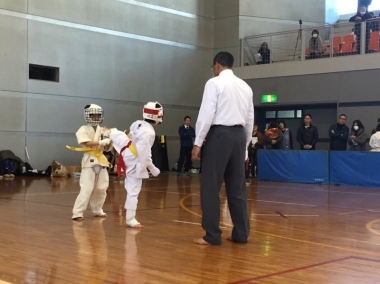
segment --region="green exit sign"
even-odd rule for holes
[[[261,95],[261,103],[276,103],[278,102],[278,98],[277,94],[263,94],[265,95]]]

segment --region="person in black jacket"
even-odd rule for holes
[[[358,11],[356,15],[352,16],[349,20],[349,22],[354,22],[355,24],[355,28],[354,26],[355,31],[357,48],[357,53],[360,54],[361,52],[361,26],[362,22],[364,22],[372,18],[373,17],[369,14],[365,5],[362,5],[358,7]],[[367,23],[366,28],[366,53],[368,53],[369,42],[370,38],[371,23]]]
[[[341,114],[339,117],[338,123],[331,125],[329,130],[330,144],[330,151],[346,151],[347,149],[347,142],[349,134],[349,129],[346,125],[347,116],[345,114]]]
[[[300,145],[300,149],[303,150],[316,150],[316,144],[318,140],[318,131],[317,127],[311,124],[312,120],[312,116],[309,114],[305,114],[304,117],[304,122],[302,126],[298,128],[297,135],[297,140]]]
[[[191,120],[192,119],[188,116],[187,115],[184,119],[184,125],[180,126],[178,131],[180,136],[180,142],[181,146],[180,151],[180,155],[177,166],[177,175],[180,176],[182,172],[182,167],[185,166],[185,174],[189,176],[190,174],[190,170],[192,165],[192,161],[191,159],[193,144],[193,140],[195,137],[195,132],[194,128],[190,126]]]

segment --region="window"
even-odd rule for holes
[[[338,14],[340,15],[353,14],[357,12],[358,6],[358,1],[356,0],[336,0],[336,4],[338,9]],[[380,10],[380,1],[373,0],[371,5],[368,7],[368,11],[371,11]]]
[[[29,64],[29,79],[42,80],[46,81],[59,82],[59,68],[57,67],[43,66],[41,65]]]
[[[302,118],[302,110],[297,110],[296,113],[297,111],[296,117],[298,118]]]
[[[277,113],[277,117],[280,118],[294,118],[295,116],[295,111],[293,110],[286,110],[284,111],[278,111]]]
[[[266,118],[276,118],[276,111],[267,111],[266,114]]]

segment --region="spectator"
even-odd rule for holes
[[[377,132],[377,127],[375,127],[372,132],[371,134],[373,135],[374,134]],[[380,118],[378,118],[377,123],[378,121],[378,125],[380,125]]]
[[[263,149],[263,148],[265,144],[265,138],[261,132],[260,133],[260,128],[258,124],[254,124],[253,129],[252,135],[253,139],[248,148],[249,158],[250,169],[246,172],[246,177],[248,178],[249,177],[249,173],[251,173],[251,175],[254,179],[256,177],[257,169],[257,153],[259,149]]]
[[[284,150],[293,150],[293,139],[292,132],[286,127],[286,123],[284,121],[280,121],[278,124],[279,129],[281,130],[283,135],[283,139],[281,145],[281,149]]]
[[[188,116],[187,115],[184,119],[184,125],[180,126],[178,132],[179,132],[180,140],[180,155],[177,166],[177,175],[179,176],[181,175],[183,166],[185,166],[185,175],[189,176],[190,174],[190,170],[192,165],[192,161],[191,159],[193,144],[193,140],[195,137],[195,132],[194,128],[190,126],[191,120],[192,119]]]
[[[265,42],[263,42],[261,46],[261,47],[258,52],[261,56],[262,61],[257,64],[269,64],[270,62],[270,49],[268,48],[268,44]]]
[[[365,128],[360,120],[355,120],[352,125],[350,139],[349,137],[348,143],[350,146],[350,151],[366,151],[367,136],[365,132]]]
[[[330,144],[330,151],[346,151],[347,147],[347,141],[349,134],[349,129],[346,125],[347,116],[345,114],[341,114],[339,117],[338,123],[331,125],[329,130]]]
[[[300,149],[303,150],[316,150],[316,144],[318,140],[318,128],[313,125],[312,124],[312,116],[309,114],[305,114],[303,118],[304,118],[304,121],[303,125],[298,128],[297,135],[297,141],[300,145]]]
[[[281,146],[283,138],[282,132],[280,129],[279,130],[275,121],[273,121],[269,124],[268,128],[265,133],[266,141],[266,143],[269,147],[269,149],[281,149]]]
[[[362,5],[363,6],[359,6],[357,14],[350,18],[349,21],[355,23],[355,28],[354,26],[356,37],[357,35],[357,53],[360,54],[361,52],[361,26],[362,22],[364,22],[370,19],[371,19],[371,15],[367,12],[367,10],[366,6]],[[366,53],[368,53],[368,48],[369,44],[370,34],[371,25],[370,24],[366,26]]]
[[[321,58],[322,55],[324,51],[324,48],[322,39],[319,35],[319,31],[315,29],[312,32],[312,38],[310,38],[309,43],[309,55],[310,59]]]
[[[379,124],[376,129],[376,133],[371,136],[369,144],[371,148],[371,151],[380,151],[380,124]]]

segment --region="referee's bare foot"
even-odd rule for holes
[[[242,244],[246,244],[247,242],[248,241],[244,242],[238,242],[232,239],[232,237],[227,237],[227,241],[229,241],[235,243]]]
[[[211,245],[211,244],[207,242],[202,238],[197,238],[199,239],[195,239],[192,241],[196,244],[201,245]]]

